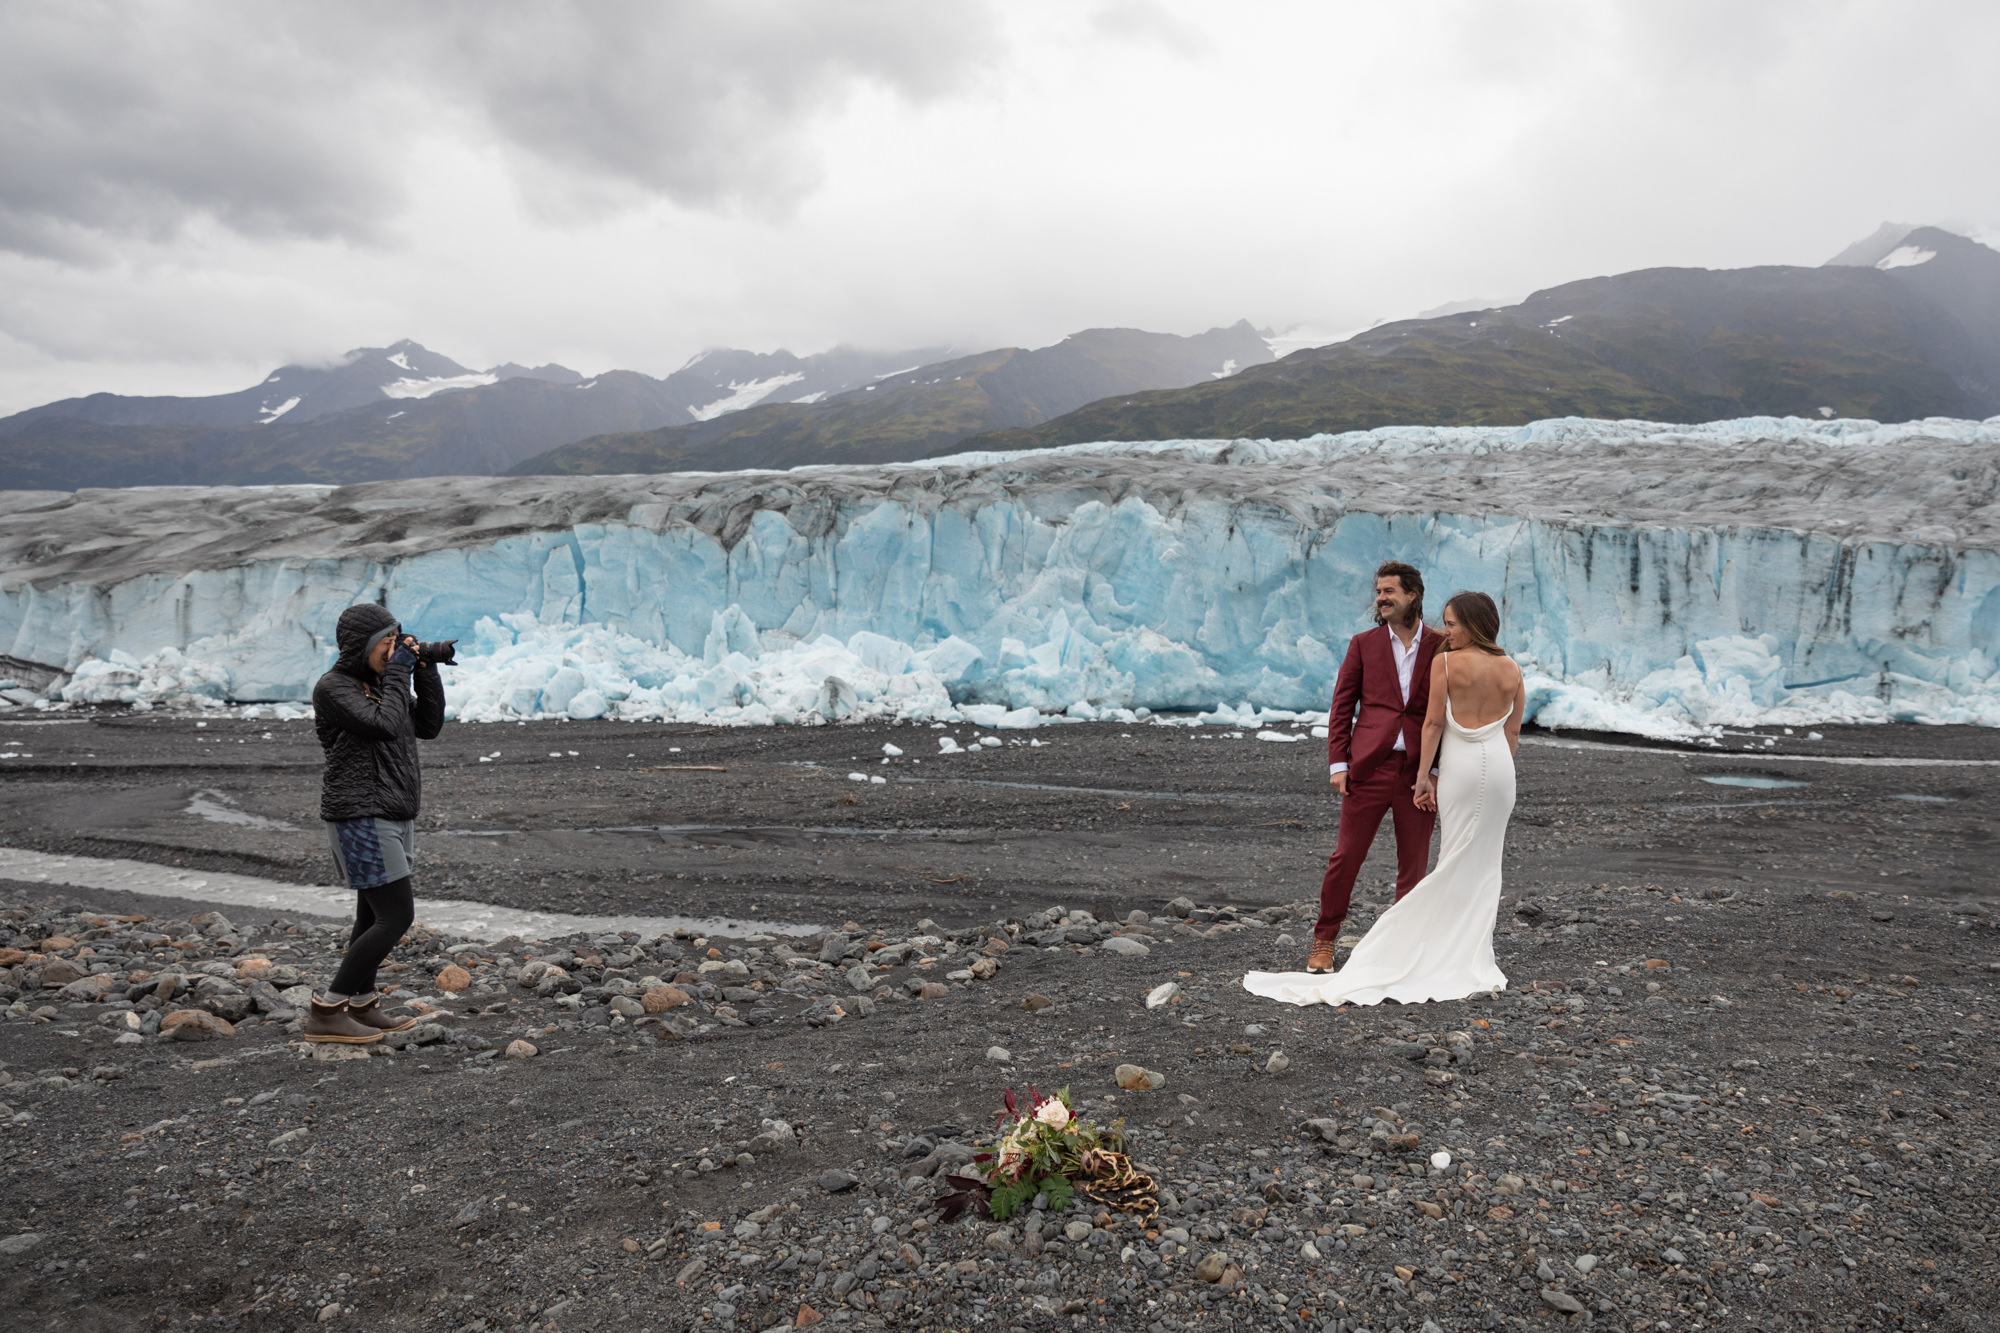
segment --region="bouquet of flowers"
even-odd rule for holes
[[[1002,1096],[1005,1110],[999,1118],[1000,1135],[993,1150],[973,1158],[982,1173],[947,1176],[954,1189],[936,1201],[946,1222],[969,1210],[1004,1221],[1045,1191],[1051,1211],[1060,1211],[1071,1202],[1079,1185],[1089,1192],[1099,1183],[1126,1190],[1147,1178],[1135,1175],[1123,1151],[1122,1119],[1107,1130],[1077,1117],[1068,1087],[1044,1098],[1031,1084],[1024,1104],[1009,1087]]]

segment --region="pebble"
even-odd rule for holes
[[[1030,1012],[1036,1012],[1051,1009],[1055,1002],[1045,995],[1035,993],[1027,996],[1021,1003],[1021,1008]]]
[[[1204,1256],[1194,1268],[1194,1276],[1204,1282],[1219,1283],[1230,1265],[1227,1255],[1215,1250]]]
[[[1124,957],[1139,957],[1148,956],[1152,950],[1137,941],[1124,936],[1114,936],[1103,941],[1099,947],[1105,952]]]
[[[1065,1237],[1073,1243],[1081,1243],[1089,1237],[1094,1228],[1089,1222],[1078,1220],[1067,1223],[1064,1229]]]
[[[985,1059],[992,1063],[1005,1064],[1011,1063],[1013,1058],[1010,1052],[1004,1048],[996,1045],[989,1047],[985,1053]]]
[[[1148,1009],[1156,1009],[1167,1005],[1183,993],[1178,982],[1169,981],[1153,989],[1147,994],[1145,1002]]]
[[[436,988],[448,994],[456,994],[467,989],[471,983],[471,974],[465,969],[455,964],[451,964],[440,970],[435,979]]]
[[[675,986],[664,985],[646,988],[641,997],[641,1003],[645,1012],[650,1014],[662,1013],[689,1003],[691,998],[686,992]]]
[[[1265,1063],[1263,1067],[1265,1073],[1274,1076],[1283,1073],[1289,1066],[1291,1062],[1283,1051],[1274,1051]]]
[[[539,1054],[538,1047],[524,1039],[515,1039],[508,1044],[504,1051],[504,1057],[508,1059],[525,1059],[532,1058]]]
[[[818,1178],[819,1187],[829,1193],[840,1193],[854,1188],[859,1182],[855,1176],[847,1171],[835,1168],[830,1168],[821,1172]]]
[[[1542,1301],[1552,1309],[1564,1314],[1577,1315],[1586,1313],[1586,1307],[1575,1297],[1563,1291],[1553,1288],[1543,1288],[1540,1293]]]
[[[163,1038],[180,1041],[203,1041],[235,1035],[235,1027],[228,1021],[202,1010],[184,1009],[170,1012],[161,1020],[160,1034]]]
[[[1114,1072],[1114,1079],[1121,1088],[1130,1091],[1140,1091],[1157,1090],[1166,1086],[1166,1076],[1133,1064],[1120,1064]]]
[[[1448,1170],[1453,1160],[1451,1155],[1448,1151],[1440,1150],[1431,1154],[1430,1163],[1433,1168],[1440,1171]]]
[[[42,1234],[33,1232],[24,1232],[0,1238],[0,1255],[13,1256],[25,1253],[37,1246],[42,1239]]]
[[[317,1322],[327,1322],[339,1316],[343,1311],[337,1303],[330,1303],[320,1308],[317,1314]]]
[[[1587,1276],[1600,1262],[1599,1258],[1592,1254],[1585,1254],[1572,1261],[1574,1266],[1580,1274]]]
[[[931,981],[922,983],[917,998],[926,1000],[946,997],[949,993],[949,988],[942,983]]]

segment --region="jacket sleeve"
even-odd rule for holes
[[[417,696],[411,713],[415,736],[424,740],[435,739],[440,733],[444,724],[445,696],[440,675],[435,664],[420,661],[411,675]]]
[[[1351,762],[1350,751],[1356,711],[1361,691],[1361,666],[1360,635],[1351,640],[1345,657],[1337,675],[1328,724],[1329,765],[1345,765]]]
[[[369,697],[358,679],[337,673],[330,673],[322,679],[314,693],[313,703],[319,719],[344,732],[372,742],[389,741],[405,733],[410,711],[409,667],[392,662],[383,674],[379,700]]]

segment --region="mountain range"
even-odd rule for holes
[[[954,444],[953,449],[1027,449],[1093,441],[1189,438],[1294,438],[1390,425],[1510,425],[1566,416],[1693,422],[1761,415],[1862,417],[1891,422],[1936,415],[1980,418],[2000,412],[2000,252],[1938,228],[1888,226],[1819,267],[1770,266],[1731,270],[1662,268],[1576,281],[1535,293],[1516,305],[1381,325],[1337,344],[1303,350],[1212,384],[1108,398],[1040,426],[986,433]]]
[[[1187,337],[1125,329],[1087,329],[1048,347],[955,355],[948,347],[872,352],[843,347],[810,356],[728,350],[707,351],[663,379],[621,369],[587,377],[559,365],[470,369],[412,342],[354,351],[330,366],[285,365],[248,390],[201,398],[90,394],[0,418],[0,488],[358,481],[431,475],[705,471],[912,460],[974,449],[1025,449],[1099,440],[1292,437],[1388,425],[1511,425],[1566,415],[1693,422],[1760,414],[1871,417],[1883,421],[2000,414],[2000,252],[1940,228],[1888,224],[1819,267],[1769,266],[1730,270],[1660,268],[1570,282],[1487,310],[1459,303],[1274,360],[1266,336],[1245,322]]]

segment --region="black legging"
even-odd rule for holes
[[[411,879],[407,876],[376,888],[358,891],[356,919],[344,959],[328,989],[335,995],[358,996],[374,991],[378,967],[415,920]]]

